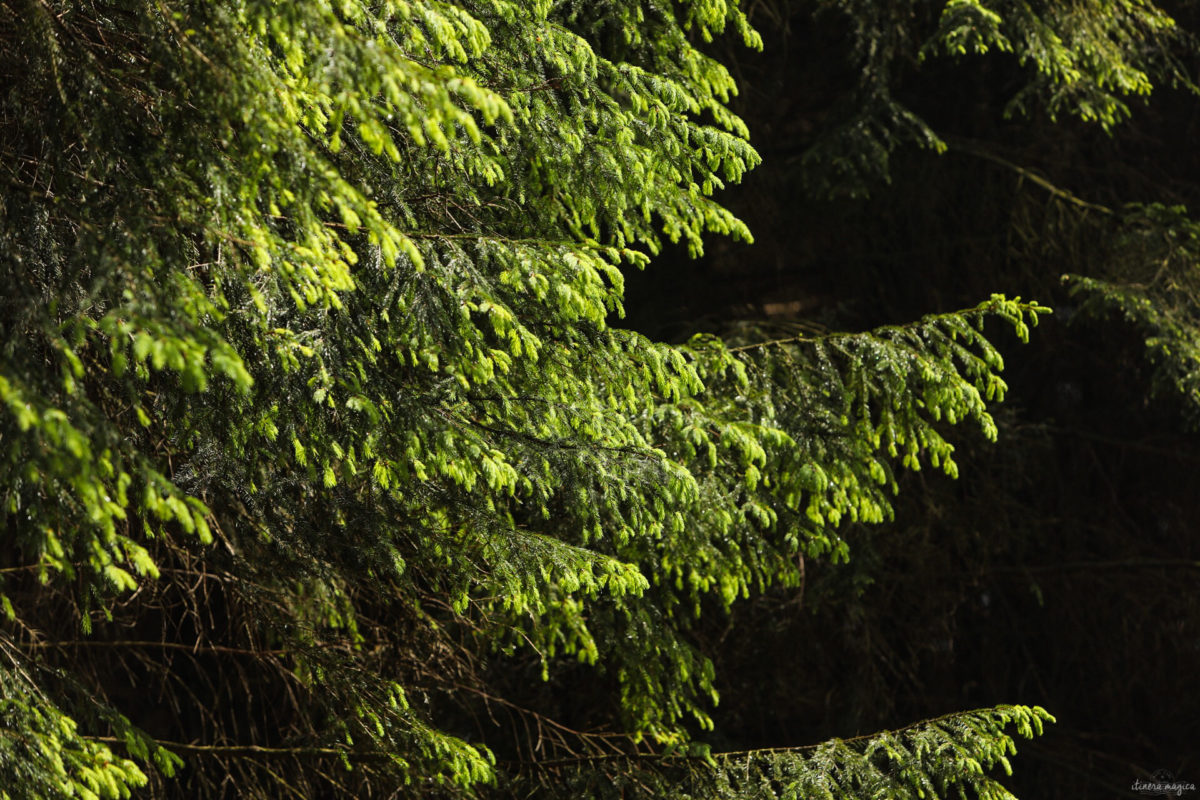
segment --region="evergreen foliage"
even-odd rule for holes
[[[1003,729],[1013,724],[1024,737],[1041,735],[1043,722],[1052,718],[1041,709],[1004,706],[949,715],[902,729],[849,740],[836,739],[811,747],[755,750],[714,755],[705,752],[701,758],[666,758],[615,780],[607,779],[585,760],[544,765],[554,774],[545,796],[581,797],[619,797],[633,793],[659,797],[722,798],[768,797],[795,800],[807,798],[890,797],[907,799],[954,796],[1005,799],[1013,797],[988,771],[998,765],[1011,775],[1007,755],[1017,752],[1012,738]]]
[[[819,15],[837,15],[847,30],[849,43],[843,54],[845,90],[832,109],[818,139],[807,147],[802,157],[806,181],[818,195],[861,197],[890,176],[890,156],[898,146],[913,144],[942,153],[950,146],[928,116],[900,99],[896,87],[917,68],[939,57],[955,58],[962,67],[989,53],[1016,60],[1020,73],[1004,100],[1004,117],[1030,114],[1076,118],[1110,131],[1130,116],[1130,100],[1147,96],[1160,82],[1193,86],[1177,40],[1184,38],[1169,15],[1153,4],[1135,0],[1097,0],[1093,2],[1010,2],[1006,0],[950,0],[944,4],[896,0],[822,0],[812,4]]]
[[[865,332],[775,339],[702,336],[671,346],[621,328],[624,270],[642,268],[670,242],[702,254],[705,235],[751,236],[711,195],[759,163],[743,122],[728,109],[735,82],[701,47],[722,34],[755,48],[760,40],[737,5],[723,2],[222,2],[0,0],[2,167],[0,418],[5,525],[0,643],[0,797],[124,797],[136,789],[261,797],[507,791],[662,796],[1008,796],[988,771],[1015,751],[1005,726],[1031,737],[1050,716],[1037,707],[1001,706],[815,748],[719,754],[705,740],[717,694],[713,663],[692,634],[697,624],[770,587],[800,585],[806,558],[846,559],[841,524],[890,519],[900,471],[930,466],[957,476],[949,427],[965,421],[996,438],[988,404],[1003,398],[1002,358],[984,333],[989,318],[1025,337],[1045,307],[996,295],[975,307]],[[888,72],[898,56],[1012,50],[1033,75],[1013,108],[1039,103],[1110,127],[1126,114],[1123,97],[1149,90],[1140,42],[1170,28],[1168,19],[1146,3],[1106,3],[1086,19],[1020,4],[948,3],[932,36],[914,51],[891,22],[909,3],[830,3],[855,22],[862,100],[812,162],[832,169],[843,192],[881,170],[905,131],[938,150],[942,140],[888,94]],[[562,698],[561,687],[592,683],[595,697]],[[1187,338],[1152,317],[1170,347]]]
[[[767,42],[762,56],[725,55],[744,90],[732,107],[746,118],[766,165],[724,198],[760,239],[755,248],[715,247],[699,268],[718,292],[688,284],[672,304],[714,328],[731,314],[754,315],[766,338],[802,330],[861,328],[971,301],[998,287],[1048,300],[1057,312],[1019,355],[1003,346],[1014,402],[996,413],[1001,448],[969,435],[955,438],[962,482],[931,481],[926,474],[899,474],[894,523],[842,526],[853,557],[845,565],[811,560],[804,592],[769,592],[734,609],[732,623],[706,628],[707,642],[721,641],[716,670],[725,677],[715,722],[739,747],[815,739],[828,730],[864,731],[893,726],[936,710],[982,706],[1017,697],[1054,709],[1061,722],[1024,748],[1011,787],[1018,795],[1051,798],[1120,794],[1158,768],[1195,776],[1192,676],[1200,666],[1200,612],[1193,589],[1198,562],[1194,399],[1195,269],[1191,235],[1200,189],[1194,146],[1197,7],[1191,3],[984,3],[1016,51],[956,54],[936,41],[946,3],[764,3],[755,7]],[[1080,57],[1099,51],[1138,65],[1154,93],[1109,91],[1126,109],[1112,125],[1045,105],[1052,87],[1021,51],[1023,14],[1058,24],[1063,15],[1076,15],[1079,25],[1053,28],[1090,82],[1099,77]],[[887,160],[854,183],[822,150],[839,141],[860,103],[859,80],[878,74],[896,102],[913,112],[947,147],[941,155],[916,137],[881,136]],[[637,298],[678,282],[685,268],[661,263],[644,280],[630,280],[630,317],[643,331],[671,334],[680,325],[660,322]],[[867,71],[862,54],[884,52],[891,42],[890,72]],[[1114,23],[1123,29],[1089,46],[1089,35]],[[1174,20],[1163,27],[1128,19],[1127,13]],[[856,25],[871,10],[894,25]],[[1024,108],[1009,106],[1024,91]]]
[[[1114,315],[1120,318],[1143,340],[1145,357],[1153,374],[1152,393],[1165,393],[1177,398],[1192,429],[1200,416],[1200,309],[1196,308],[1197,286],[1196,265],[1200,256],[1200,225],[1189,216],[1185,206],[1131,204],[1120,212],[1109,212],[1119,223],[1102,232],[1109,254],[1094,275],[1064,275],[1083,316],[1104,320]]]

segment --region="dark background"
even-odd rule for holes
[[[1009,55],[930,61],[898,58],[889,81],[896,98],[917,113],[951,145],[945,154],[903,143],[890,153],[886,174],[840,174],[820,158],[821,146],[857,104],[853,22],[845,13],[811,13],[810,4],[759,4],[753,20],[766,39],[762,54],[716,45],[743,87],[735,108],[747,122],[764,164],[718,198],[748,223],[757,241],[752,245],[716,241],[698,262],[673,251],[628,281],[628,324],[653,337],[682,341],[696,331],[726,332],[751,323],[759,331],[857,330],[974,305],[995,292],[1035,299],[1056,308],[1024,346],[997,328],[1011,391],[995,412],[1001,435],[995,445],[965,430],[956,431],[962,477],[911,473],[901,486],[895,524],[849,529],[850,564],[809,563],[804,591],[772,594],[737,606],[732,623],[719,619],[703,632],[723,683],[714,742],[723,749],[804,744],[891,728],[956,710],[1006,703],[1041,704],[1059,719],[1041,739],[1020,743],[1009,786],[1021,798],[1137,797],[1130,785],[1165,768],[1181,781],[1200,782],[1200,593],[1198,441],[1178,398],[1154,391],[1141,335],[1119,317],[1079,313],[1063,274],[1099,275],[1108,260],[1095,228],[1104,216],[1054,194],[1019,172],[1024,169],[1087,202],[1119,209],[1127,201],[1198,205],[1200,102],[1185,90],[1162,86],[1111,134],[1073,119],[1049,120],[1040,112],[1006,118],[1003,110],[1023,70]],[[1171,8],[1182,28],[1196,30],[1194,12]]]

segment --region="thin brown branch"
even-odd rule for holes
[[[44,642],[33,643],[27,646],[40,649],[53,648],[110,648],[151,649],[155,648],[185,651],[195,655],[213,653],[250,656],[254,657],[287,655],[290,651],[286,650],[260,650],[214,645],[205,645],[158,641],[139,641],[74,640],[70,641]]]
[[[1116,212],[1109,207],[1088,201],[1068,191],[1057,186],[1032,170],[1009,161],[977,145],[961,139],[953,138],[948,140],[955,150],[992,162],[1012,171],[1047,191],[1053,196],[1083,209],[1094,211],[1110,216],[1115,216]]]
[[[1158,568],[1200,569],[1200,561],[1178,558],[1129,558],[1101,561],[1079,561],[1040,565],[1024,565],[993,568],[987,571],[992,574],[1016,574],[1058,572],[1115,570]]]
[[[218,757],[288,757],[311,756],[346,758],[352,761],[359,760],[375,761],[393,759],[394,755],[381,751],[357,751],[347,748],[335,748],[310,746],[288,747],[270,747],[255,745],[201,745],[170,741],[156,740],[155,744],[168,750],[191,754]],[[116,737],[104,736],[84,736],[87,740],[111,744],[125,744],[124,740]]]

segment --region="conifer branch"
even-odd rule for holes
[[[106,640],[74,640],[72,641],[41,641],[29,643],[23,646],[36,649],[65,648],[114,648],[179,650],[193,655],[214,654],[224,654],[253,657],[290,655],[291,651],[275,649],[260,650],[227,646],[196,643],[192,644],[164,641]]]
[[[947,140],[953,145],[954,150],[986,160],[1004,167],[1044,189],[1053,196],[1083,209],[1098,212],[1107,216],[1116,216],[1116,212],[1109,207],[1086,200],[1056,185],[1032,170],[1009,161],[979,145],[960,138],[952,137]]]
[[[1007,301],[1003,297],[986,301],[976,306],[938,314],[928,315],[916,321],[882,326],[866,333],[838,332],[824,334],[804,335],[776,339],[727,348],[728,352],[735,353],[785,345],[835,341],[868,337],[878,337],[884,334],[895,332],[916,331],[931,327],[940,321],[955,319],[975,319],[998,312]],[[1026,313],[1048,313],[1052,310],[1035,302],[1020,302],[1019,298],[1011,304],[1013,309]]]
[[[337,748],[308,746],[286,747],[273,747],[257,745],[202,745],[164,740],[154,740],[155,746],[187,754],[220,758],[300,757],[310,756],[344,758],[353,761],[385,761],[393,759],[397,756],[379,751],[360,751],[349,747]],[[126,744],[126,740],[117,737],[105,736],[83,736],[84,740],[121,745]]]

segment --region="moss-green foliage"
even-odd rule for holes
[[[610,681],[620,748],[691,749],[716,697],[711,661],[687,638],[690,621],[771,584],[800,581],[798,554],[847,556],[838,522],[887,519],[896,467],[956,470],[946,424],[969,421],[995,436],[985,403],[1003,395],[999,356],[981,332],[985,317],[1007,321],[1022,338],[1042,307],[997,296],[976,308],[866,333],[754,344],[703,338],[671,347],[619,328],[624,268],[639,268],[668,240],[700,253],[704,234],[750,235],[711,195],[759,162],[743,125],[725,106],[735,87],[727,71],[694,46],[724,32],[754,47],[759,41],[736,4],[608,2],[123,2],[0,2],[3,151],[0,347],[0,483],[6,515],[1,676],[0,783],[10,797],[120,797],[151,779],[165,792],[177,764],[136,722],[189,758],[194,792],[232,774],[242,796],[395,790],[473,794],[509,769],[494,751],[518,751],[501,737],[471,742],[449,724],[467,691],[488,699],[487,669],[532,652],[544,679],[574,660],[597,666]],[[896,786],[994,785],[973,776],[1012,747],[999,726],[1042,716],[1014,708],[875,740],[862,752],[834,743],[805,756],[753,757],[753,776],[732,759],[701,760],[696,794],[759,793],[778,783],[802,795],[813,781],[844,797],[880,780],[889,758]],[[173,719],[132,720],[138,681],[151,681]]]

